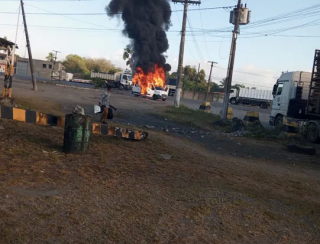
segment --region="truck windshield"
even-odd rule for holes
[[[165,90],[161,87],[156,87],[156,90],[163,90],[161,91]]]
[[[128,75],[124,75],[123,74],[122,79],[130,81],[132,81],[132,77]]]

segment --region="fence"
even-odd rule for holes
[[[202,92],[188,91],[183,91],[182,97],[184,98],[196,100],[200,100],[204,101],[206,96],[206,92]],[[216,102],[223,103],[224,93],[216,92],[212,92],[214,93],[209,93],[208,96],[207,100],[211,102],[211,101]]]

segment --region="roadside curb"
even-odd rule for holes
[[[65,118],[62,116],[57,116],[49,114],[38,112],[31,110],[27,110],[19,108],[5,106],[1,104],[0,109],[0,118],[9,119],[17,121],[29,123],[33,123],[38,125],[55,126],[60,127],[64,127],[65,122]]]
[[[259,117],[259,113],[257,112],[250,111],[248,112],[247,112],[243,120],[245,124],[246,125],[250,125],[256,123],[261,123]]]
[[[121,127],[110,127],[107,125],[102,124],[98,123],[92,123],[92,133],[95,134],[99,134],[108,136],[112,136],[126,139],[139,140],[147,139],[148,137],[148,133],[146,132],[134,131],[134,130],[119,128]]]
[[[4,119],[8,119],[28,123],[32,123],[37,125],[52,126],[63,128],[65,127],[65,116],[57,116],[45,113],[37,112],[35,111],[12,107],[1,105],[0,108],[0,118]],[[112,136],[125,139],[138,140],[148,139],[148,133],[146,132],[137,131],[118,127],[113,127],[97,123],[92,123],[92,134],[98,134],[108,136]]]

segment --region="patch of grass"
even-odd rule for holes
[[[223,129],[231,132],[231,128],[229,126],[223,127],[214,126],[214,122],[216,122],[220,120],[219,116],[213,114],[205,113],[199,110],[194,110],[182,105],[178,108],[176,108],[172,106],[165,107],[163,110],[159,110],[158,113],[154,113],[153,115],[159,116],[159,115],[175,122],[180,123],[184,125],[195,127],[200,129],[211,130]]]
[[[14,101],[14,105],[15,105],[20,108],[32,110],[50,114],[57,115],[64,115],[61,108],[60,104],[51,101],[36,97],[15,96]]]
[[[288,180],[271,176],[270,172],[239,164],[236,168],[233,162],[234,158],[221,158],[217,155],[204,153],[188,146],[186,141],[152,132],[148,140],[137,142],[96,135],[91,136],[90,149],[86,154],[62,154],[63,136],[63,129],[35,125],[0,119],[0,123],[6,129],[0,130],[0,174],[1,178],[0,193],[1,206],[0,211],[0,243],[44,243],[48,242],[69,243],[191,243],[222,243],[249,243],[238,240],[239,237],[256,241],[269,238],[271,243],[277,243],[278,234],[275,229],[289,228],[293,234],[288,238],[288,243],[305,243],[293,241],[303,238],[308,244],[318,234],[317,230],[305,223],[316,223],[313,219],[319,219],[319,203],[310,204],[319,192],[316,184],[306,185],[306,196],[302,199],[300,195],[293,195],[291,203],[298,205],[300,198],[307,211],[293,215],[285,207],[279,216],[271,209],[267,202],[269,198],[279,199],[279,212],[283,207],[287,192]],[[168,154],[173,157],[169,160],[161,159],[158,154]],[[301,181],[289,174],[291,185]],[[248,233],[247,222],[253,233],[260,233],[259,238]],[[250,192],[254,196],[255,202],[246,197]],[[296,223],[301,223],[302,228],[296,229]],[[176,143],[184,145],[177,150]],[[279,181],[283,186],[271,184]],[[285,227],[278,219],[286,221]],[[271,221],[266,223],[262,217]],[[241,178],[241,185],[236,179]],[[276,192],[280,187],[282,192]],[[311,233],[306,238],[305,233]],[[226,175],[221,179],[220,174]]]

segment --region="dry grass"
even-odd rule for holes
[[[199,110],[194,110],[182,105],[178,108],[176,108],[172,106],[168,106],[164,108],[158,109],[157,113],[154,113],[154,115],[164,117],[175,122],[185,125],[198,128],[200,129],[213,130],[220,130],[222,129],[226,131],[232,131],[231,127],[225,126],[226,127],[214,126],[214,122],[220,121],[220,117],[216,115],[212,114],[205,113]]]
[[[63,141],[63,130],[58,128],[44,127],[4,120],[0,120],[5,129],[0,131],[0,243],[300,243],[319,243],[319,197],[320,190],[318,177],[308,175],[277,165],[270,165],[252,160],[212,154],[186,141],[155,133],[152,133],[149,140],[142,142],[134,142],[99,136],[92,136],[90,152],[84,155],[68,155],[61,152]],[[170,154],[173,159],[163,160],[159,154]]]
[[[61,108],[60,104],[47,100],[40,98],[34,97],[15,96],[14,100],[14,104],[20,108],[33,110],[41,112],[55,115],[59,116],[64,115]]]

